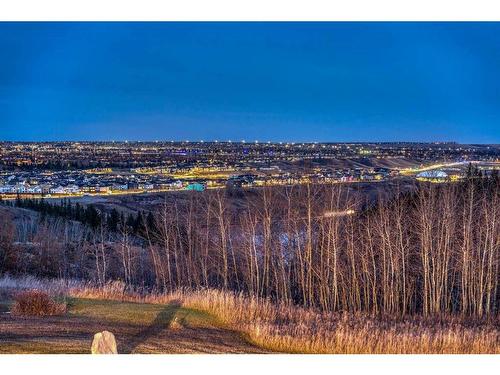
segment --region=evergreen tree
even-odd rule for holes
[[[130,213],[127,218],[126,225],[133,230],[134,230],[135,224],[135,219],[133,214],[131,213]]]
[[[134,233],[138,233],[142,227],[143,221],[143,217],[141,212],[139,211],[134,221],[133,229]]]
[[[156,227],[154,217],[152,213],[150,211],[147,217],[146,224],[148,228],[148,230],[154,232],[156,231]]]
[[[86,208],[84,218],[85,216],[85,223],[89,224],[94,229],[100,226],[101,222],[101,218],[99,213],[92,204]]]
[[[107,223],[106,223],[109,230],[113,231],[117,231],[118,224],[120,220],[120,216],[118,212],[114,207],[111,211],[111,213],[107,215]]]

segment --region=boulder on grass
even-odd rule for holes
[[[172,329],[180,329],[182,328],[182,324],[180,319],[176,316],[170,321],[169,326],[169,328]]]
[[[117,346],[114,334],[108,331],[102,331],[104,332],[99,332],[94,335],[94,337],[91,348],[91,354],[117,354]]]

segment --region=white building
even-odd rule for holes
[[[431,171],[426,171],[419,173],[416,177],[420,179],[440,180],[443,180],[448,178],[448,174],[443,171],[439,170],[429,170]]]

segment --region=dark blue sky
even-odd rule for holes
[[[0,23],[0,140],[157,140],[162,139],[339,141],[436,141],[451,140],[461,142],[500,143],[500,23],[183,23]]]

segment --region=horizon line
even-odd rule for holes
[[[310,141],[288,140],[277,141],[275,140],[245,140],[247,139],[233,140],[229,139],[225,140],[216,139],[206,140],[201,139],[197,140],[179,139],[136,140],[78,140],[0,140],[0,143],[192,143],[201,144],[205,143],[209,144],[214,143],[251,144],[393,144],[397,143],[416,144],[447,144],[470,145],[475,145],[498,146],[500,143],[474,142],[463,142],[448,140],[438,141],[440,140],[432,141],[407,141],[403,140],[385,141],[371,141],[367,140],[361,141]]]

